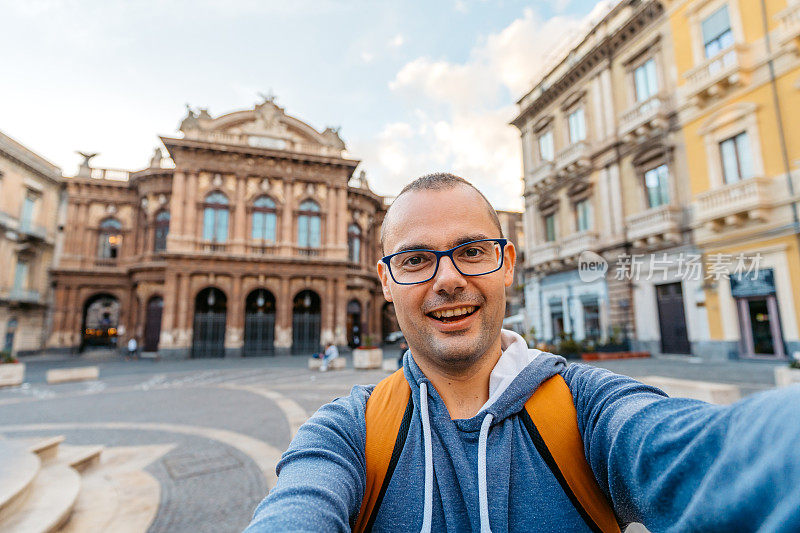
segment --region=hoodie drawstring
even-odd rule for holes
[[[490,413],[487,413],[482,422],[480,430],[478,446],[478,482],[479,504],[481,533],[491,533],[488,509],[487,480],[486,465],[486,453],[488,433],[494,416]]]
[[[433,480],[433,469],[432,444],[428,405],[427,383],[423,381],[420,385],[420,404],[421,418],[423,433],[424,455],[425,465],[423,521],[421,533],[430,533],[432,526],[432,502]]]
[[[420,385],[420,405],[425,465],[424,492],[423,522],[420,533],[430,533],[432,526],[433,461],[432,454],[432,443],[428,405],[427,383],[423,381]],[[493,417],[492,413],[487,413],[482,422],[480,430],[478,448],[478,484],[481,533],[491,533],[489,518],[488,506],[486,456],[487,440],[489,431]]]

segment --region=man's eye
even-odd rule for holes
[[[405,259],[402,266],[418,266],[422,264],[426,261],[426,257],[419,255],[413,255],[415,256],[410,256]]]

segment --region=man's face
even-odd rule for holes
[[[432,280],[414,285],[399,285],[393,281],[384,262],[377,263],[385,298],[393,303],[399,324],[415,357],[424,358],[442,368],[457,371],[467,369],[490,350],[499,349],[499,336],[505,309],[505,288],[513,282],[515,250],[511,242],[505,247],[503,268],[495,272],[479,276],[462,276],[448,257],[441,258],[436,275]],[[413,191],[400,196],[392,207],[385,230],[384,253],[388,255],[410,247],[437,250],[446,250],[468,241],[489,238],[499,238],[500,234],[489,213],[485,202],[477,192],[469,187],[459,185],[450,189]],[[456,320],[435,318],[432,312],[453,309],[475,306],[475,311],[463,318]]]

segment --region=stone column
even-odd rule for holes
[[[79,205],[71,201],[68,205],[68,214],[67,218],[68,222],[65,229],[66,233],[65,246],[65,255],[73,256],[74,255],[78,255],[78,233],[81,227],[79,224]]]
[[[177,171],[173,173],[171,200],[170,203],[170,231],[168,235],[168,240],[179,242],[183,240],[184,216],[184,206],[186,189],[185,184],[185,173],[182,171]],[[182,243],[175,246],[169,246],[173,249],[184,249]]]
[[[226,357],[231,356],[236,357],[241,356],[243,344],[244,316],[244,303],[242,295],[242,277],[239,275],[234,275],[232,282],[232,287],[230,299],[228,301],[228,317],[229,315],[225,345],[225,353]]]
[[[245,186],[246,182],[246,178],[238,175],[236,178],[235,198],[234,213],[233,236],[232,250],[236,253],[244,253],[246,238],[246,197],[245,199],[246,190]]]
[[[159,352],[166,354],[173,354],[178,355],[178,325],[177,321],[178,309],[178,304],[185,298],[179,291],[178,275],[167,269],[164,284],[164,305],[162,315],[162,325],[159,342]]]
[[[347,307],[346,290],[346,278],[342,277],[334,280],[335,286],[335,325],[334,330],[335,344],[343,346],[347,344],[346,327],[346,311]]]
[[[83,310],[81,304],[79,290],[77,287],[71,287],[69,302],[69,306],[70,319],[67,320],[68,328],[70,332],[71,342],[68,343],[75,348],[80,344],[82,337],[82,333],[81,326],[83,318]]]
[[[284,202],[282,207],[281,218],[281,250],[284,255],[293,255],[293,245],[294,241],[293,232],[293,218],[294,204],[292,183],[288,182],[283,182],[283,188]]]
[[[278,297],[277,301],[275,335],[275,348],[276,354],[286,354],[290,353],[292,342],[292,302],[290,298],[289,281],[289,277],[281,277]]]
[[[198,178],[197,172],[193,172],[188,175],[187,185],[185,193],[185,206],[182,218],[183,222],[182,228],[184,237],[188,242],[184,245],[185,249],[197,249],[196,243],[199,238],[202,219],[198,220],[197,198]]]
[[[324,345],[328,342],[335,342],[334,328],[335,318],[335,303],[334,280],[330,277],[325,280],[325,294],[323,295],[322,324],[320,341]]]
[[[325,208],[327,215],[325,223],[326,224],[325,239],[326,256],[335,256],[335,252],[334,250],[336,235],[335,229],[339,215],[337,212],[338,204],[336,189],[332,187],[327,187],[327,200]]]

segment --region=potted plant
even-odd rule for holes
[[[787,366],[777,367],[774,369],[776,386],[781,387],[789,386],[795,384],[800,383],[800,351],[796,351],[792,356],[788,365]]]
[[[382,368],[383,360],[383,352],[381,348],[376,345],[373,335],[365,335],[363,338],[364,342],[362,345],[353,350],[353,367],[357,369],[375,369]]]
[[[574,340],[572,334],[563,332],[559,334],[560,340],[556,353],[567,359],[579,358],[582,350],[582,346],[580,342]]]
[[[4,350],[0,352],[0,387],[15,386],[19,385],[23,382],[25,369],[24,363],[19,362],[17,358],[12,355],[10,351]]]

